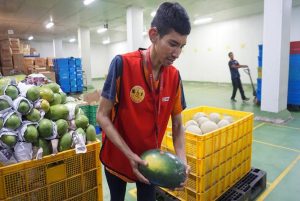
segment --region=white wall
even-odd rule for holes
[[[40,57],[52,57],[54,56],[53,43],[51,42],[42,42],[32,41],[28,41],[29,44],[31,48],[35,48],[38,53],[40,53]]]
[[[181,75],[183,80],[196,81],[223,82],[231,82],[228,64],[229,59],[227,55],[229,51],[233,51],[237,60],[242,64],[250,66],[252,77],[256,83],[257,69],[258,44],[262,44],[263,15],[261,14],[223,22],[209,24],[204,26],[193,27],[186,46],[179,58],[174,65],[180,69]],[[127,52],[127,42],[123,41],[105,46],[98,44],[91,44],[91,51],[92,78],[104,77],[108,70],[111,60],[115,55]],[[300,41],[300,7],[293,8],[291,30],[291,41]],[[52,42],[37,42],[31,41],[30,46],[36,48],[42,57],[53,56],[53,49]],[[71,56],[78,57],[78,48],[76,43],[63,43],[64,56],[67,57]],[[240,69],[241,78],[243,83],[249,83],[250,81],[248,76]],[[144,37],[144,43],[143,47],[147,48],[150,44],[148,37]]]
[[[256,84],[258,60],[257,62],[258,50],[258,44],[262,44],[263,31],[263,15],[261,14],[232,20],[195,27],[193,27],[190,35],[189,35],[187,44],[179,58],[174,64],[180,71],[183,80],[196,81],[223,82],[231,82],[229,69],[228,66],[228,52],[233,51],[237,60],[242,64],[248,65],[250,67],[252,78]],[[300,7],[295,7],[292,12],[291,33],[291,41],[300,41]],[[125,52],[126,46],[123,45],[127,43],[110,44],[107,58],[110,60],[117,54]],[[250,83],[249,77],[240,69],[241,78],[243,83]],[[149,40],[146,36],[144,43],[146,48],[150,44]]]

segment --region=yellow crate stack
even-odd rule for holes
[[[182,115],[184,123],[192,119],[197,112],[203,112],[207,114],[214,112],[216,112],[222,115],[229,115],[233,117],[234,121],[232,124],[209,133],[202,135],[197,135],[189,132],[185,132],[185,145],[188,163],[191,168],[190,174],[188,177],[187,185],[184,191],[171,191],[165,188],[164,190],[183,201],[201,201],[214,200],[219,197],[250,171],[251,167],[252,136],[253,130],[253,114],[249,112],[245,112],[225,109],[205,106],[185,110]],[[168,126],[161,147],[164,150],[175,153],[172,140],[172,128]]]
[[[35,200],[48,200],[50,201],[73,200],[103,201],[101,164],[99,160],[100,145],[99,141],[94,143],[87,145],[87,153],[81,154],[76,154],[74,150],[75,149],[62,152],[52,156],[47,156],[40,160],[28,161],[11,165],[10,166],[0,167],[0,200],[16,200],[20,201]]]

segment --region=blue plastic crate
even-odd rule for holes
[[[258,44],[259,53],[259,57],[262,57],[263,55],[263,45],[261,43],[259,46]]]
[[[71,81],[70,79],[70,85],[72,86],[77,85],[77,80],[76,79],[72,79]]]
[[[81,62],[82,64],[81,59],[82,58],[75,58],[75,65],[77,66],[81,66]]]
[[[75,80],[73,79],[77,80],[77,76],[73,74],[71,74],[69,75],[70,79],[71,80]]]
[[[69,72],[75,72],[76,74],[76,67],[74,66],[69,66]]]
[[[67,87],[63,86],[65,87],[61,86],[62,91],[66,93],[69,93],[70,91],[70,87]]]
[[[73,92],[77,92],[77,87],[71,87],[70,91]]]
[[[100,126],[95,126],[96,133],[97,135],[101,133],[102,130]]]
[[[258,101],[261,101],[261,90],[256,90],[256,97]]]
[[[288,94],[288,104],[299,105],[300,105],[300,91],[296,92],[294,91],[289,93]]]
[[[76,70],[78,71],[82,71],[82,66],[76,66]]]
[[[68,66],[68,59],[64,58],[57,58],[53,60],[55,61],[54,62],[55,66],[59,66],[60,67],[65,66],[63,67]]]
[[[257,81],[257,90],[261,90],[262,84],[262,79],[258,78]]]
[[[79,86],[83,86],[83,81],[81,80],[82,81],[78,80],[80,81],[77,80],[77,85]]]
[[[82,92],[84,88],[83,86],[77,86],[77,91]]]
[[[75,58],[71,57],[68,59],[68,65],[71,66],[75,66]]]
[[[262,57],[258,56],[258,67],[262,67]]]

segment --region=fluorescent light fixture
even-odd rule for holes
[[[103,33],[107,31],[109,29],[105,27],[103,28],[99,28],[97,31],[97,33]]]
[[[102,41],[103,46],[104,45],[109,44],[110,43],[110,39],[108,38]]]
[[[86,6],[92,3],[93,2],[95,1],[93,0],[84,0],[83,2],[85,6]]]
[[[72,43],[76,41],[76,39],[74,38],[72,38],[68,40],[70,41],[68,42]]]
[[[150,17],[154,17],[156,15],[156,11],[152,11],[150,15],[152,16]]]
[[[54,24],[51,20],[50,22],[46,24],[46,28],[49,29],[54,26]]]
[[[210,22],[214,19],[210,17],[206,18],[200,18],[193,21],[195,22],[192,22],[196,25],[203,24],[205,24]]]
[[[32,35],[28,37],[28,40],[33,40],[34,38]]]

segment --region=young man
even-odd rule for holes
[[[232,52],[229,52],[228,55],[230,59],[229,63],[228,63],[231,75],[232,84],[233,88],[232,96],[231,97],[231,101],[236,102],[235,96],[236,96],[237,89],[239,89],[241,96],[241,97],[243,101],[247,101],[250,99],[245,96],[244,92],[240,78],[240,75],[238,69],[241,68],[246,68],[249,66],[245,65],[240,65],[237,60],[234,59],[234,56]]]
[[[130,53],[116,56],[111,63],[108,75],[103,88],[97,116],[97,120],[103,129],[103,141],[100,158],[105,167],[105,172],[111,196],[111,201],[123,201],[125,194],[127,182],[136,182],[137,188],[137,201],[155,201],[155,188],[138,170],[138,165],[147,165],[145,161],[141,160],[140,155],[147,150],[151,149],[160,148],[161,143],[170,115],[172,119],[172,124],[173,142],[177,156],[186,164],[185,148],[184,136],[181,113],[186,106],[181,80],[179,72],[172,64],[179,56],[185,44],[191,29],[189,18],[185,10],[180,4],[168,2],[161,4],[152,22],[148,33],[152,44],[148,49],[144,50],[140,49]],[[189,167],[186,165],[188,175]]]

